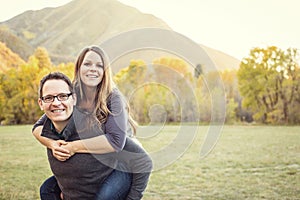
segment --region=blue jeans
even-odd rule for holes
[[[132,179],[132,175],[131,173],[127,173],[123,171],[114,170],[109,176],[102,184],[100,187],[100,189],[97,194],[96,200],[125,200],[129,191],[131,187]]]
[[[132,175],[131,173],[127,173],[122,171],[114,170],[101,185],[99,190],[96,195],[96,200],[125,200],[130,189],[132,180]],[[41,200],[61,200],[60,195],[61,191],[58,185],[56,178],[52,176],[46,180],[42,185],[40,188],[40,194]]]

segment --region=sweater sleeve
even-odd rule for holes
[[[142,199],[144,191],[146,189],[153,166],[152,160],[145,150],[133,140],[129,137],[128,138],[127,136],[125,145],[122,151],[118,153],[118,161],[125,165],[125,169],[130,173],[132,173],[132,178],[133,178],[130,190],[127,196],[126,200],[133,200]],[[118,169],[121,170],[123,169]]]
[[[128,128],[128,114],[126,108],[125,102],[121,94],[118,90],[114,90],[112,94],[110,96],[107,103],[108,105],[108,109],[112,112],[108,115],[107,120],[104,125],[104,131],[108,141],[116,151],[117,152],[121,151],[123,148],[125,144],[126,137],[126,133]]]
[[[35,128],[39,126],[43,126],[46,120],[47,120],[47,116],[44,114],[39,118],[38,122],[37,120],[33,126],[32,131],[33,132]]]

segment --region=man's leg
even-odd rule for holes
[[[52,176],[46,180],[42,185],[40,188],[40,194],[41,200],[61,200],[60,196],[61,192],[61,191],[58,185],[56,178],[53,176]]]

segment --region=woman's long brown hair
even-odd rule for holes
[[[100,47],[93,45],[83,48],[79,54],[75,63],[74,82],[73,80],[74,87],[77,97],[77,104],[86,98],[85,91],[83,90],[82,83],[80,75],[80,68],[87,52],[92,51],[96,53],[101,57],[104,68],[103,77],[101,83],[97,87],[95,98],[95,114],[97,118],[101,123],[105,123],[109,114],[112,114],[107,106],[107,101],[112,92],[115,85],[112,79],[112,74],[108,59],[108,57]],[[137,124],[130,114],[129,109],[129,105],[126,100],[129,122],[132,127],[134,135],[136,135],[136,130]]]

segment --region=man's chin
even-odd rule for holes
[[[62,122],[66,121],[71,117],[69,116],[63,115],[59,116],[55,115],[57,116],[53,116],[53,115],[49,117],[50,120],[54,122]]]

